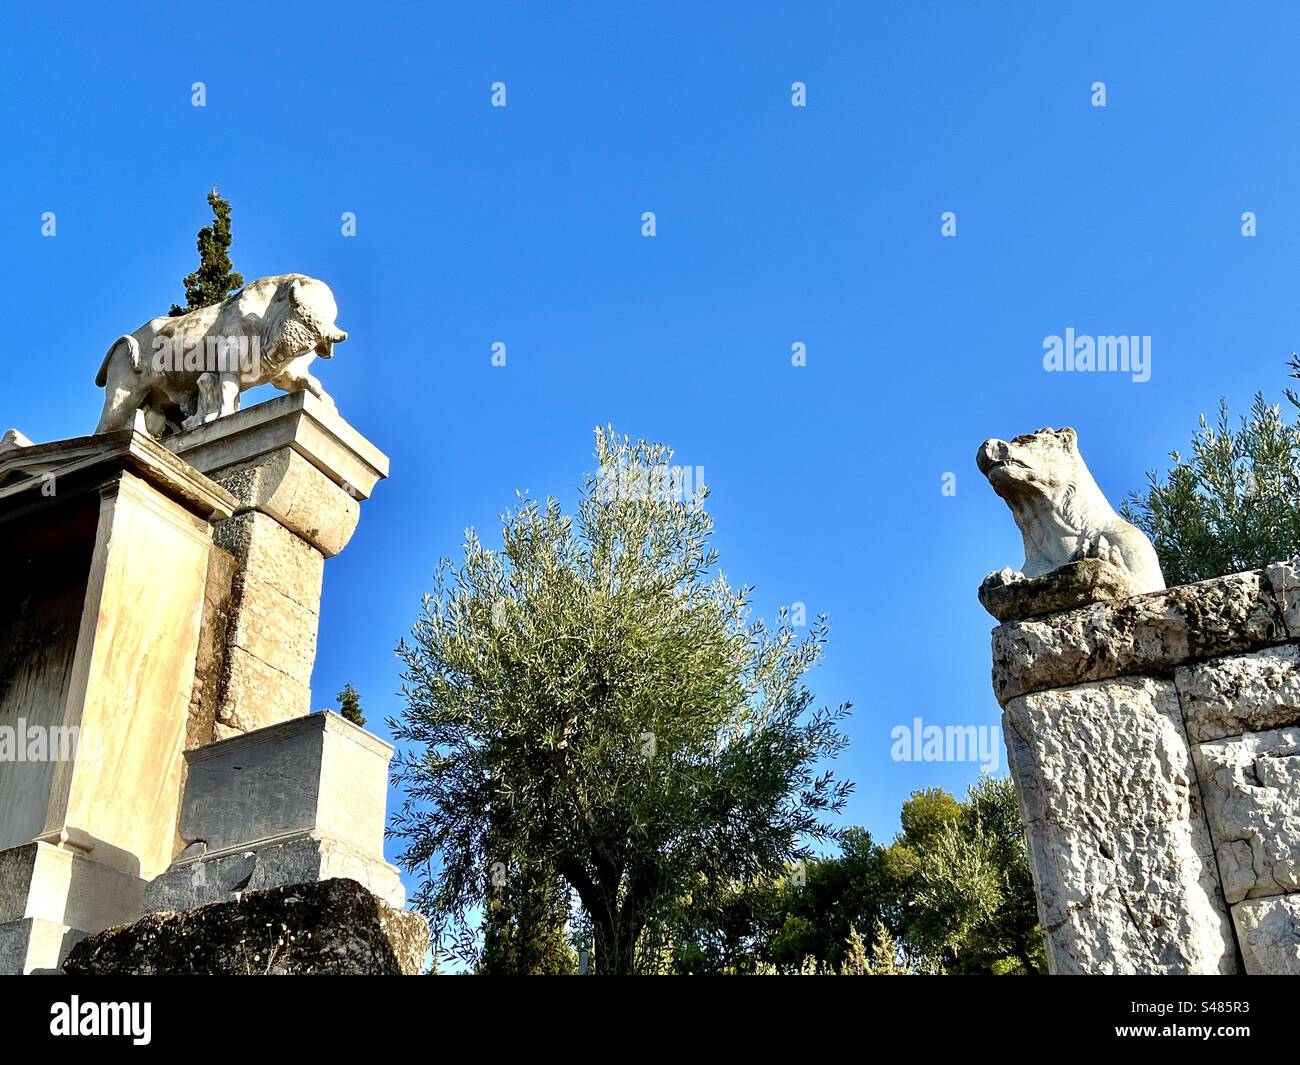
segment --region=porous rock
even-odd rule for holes
[[[1300,728],[1290,727],[1199,744],[1194,750],[1201,790],[1217,852],[1224,890],[1230,903],[1245,898],[1300,890]]]
[[[1293,894],[1240,902],[1231,909],[1240,944],[1246,975],[1300,975],[1300,895]]]
[[[993,632],[993,681],[995,694],[1004,707],[1008,700],[1028,693],[1120,676],[1154,675],[1172,677],[1175,667],[1222,655],[1255,650],[1286,641],[1288,635],[1271,584],[1263,571],[1248,571],[1108,603],[1101,603],[1044,618],[1002,624]]]
[[[1198,798],[1175,690],[1170,680],[1116,679],[1023,696],[1007,703],[1003,721],[1011,769],[1016,783],[1051,970],[1055,973],[1178,974],[1235,972],[1236,960],[1227,908],[1219,888],[1211,842]]]
[[[74,975],[407,975],[420,973],[428,945],[428,924],[422,916],[387,906],[353,880],[333,879],[245,893],[234,901],[220,902],[177,913],[153,913],[130,925],[111,928],[78,942],[64,965],[64,972]]]

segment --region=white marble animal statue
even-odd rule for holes
[[[1044,429],[1006,441],[994,438],[983,442],[977,454],[977,466],[1008,505],[1023,536],[1026,560],[1018,573],[1008,569],[989,577],[1002,583],[1042,576],[1074,561],[1090,558],[1106,560],[1126,573],[1136,595],[1166,588],[1157,555],[1146,534],[1119,516],[1101,492],[1079,452],[1074,428]]]
[[[95,382],[107,390],[97,433],[127,428],[133,425],[136,411],[144,410],[147,429],[155,436],[186,429],[238,411],[242,391],[268,382],[285,392],[306,391],[332,405],[332,400],[308,368],[317,357],[331,359],[333,345],[347,340],[347,333],[336,327],[337,308],[333,294],[326,283],[297,273],[255,280],[221,302],[174,317],[157,317],[117,340],[108,348]]]

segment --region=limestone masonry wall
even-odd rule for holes
[[[1001,704],[1011,771],[1016,782],[1052,972],[1063,973],[1300,973],[1300,565],[1280,562],[1267,568],[1004,624],[993,630],[993,688]]]

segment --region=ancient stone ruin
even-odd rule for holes
[[[1029,436],[983,444],[978,465],[1011,506],[1025,539],[1029,567],[992,575],[980,590],[981,600],[1001,623],[993,632],[993,683],[1021,808],[1052,973],[1300,973],[1300,567],[1292,561],[1165,590],[1144,535],[1114,515],[1083,466],[1072,430],[1042,430]]]
[[[118,380],[130,427],[39,445],[12,430],[0,444],[0,720],[16,749],[0,761],[0,974],[58,970],[78,941],[116,926],[112,950],[82,949],[102,973],[110,957],[130,958],[131,971],[168,971],[164,953],[149,953],[161,927],[205,928],[243,912],[278,913],[289,935],[308,934],[334,961],[328,971],[367,971],[367,957],[382,971],[419,971],[428,934],[423,918],[402,912],[404,889],[382,852],[390,745],[333,714],[311,714],[311,692],[324,564],[345,548],[357,526],[362,503],[388,471],[388,458],[344,421],[300,374],[302,388],[245,410],[215,382],[191,375],[186,396],[172,375],[166,394]],[[290,330],[276,353],[285,365],[301,366],[324,343],[310,330]],[[309,886],[340,877],[352,881],[365,898],[322,895]],[[209,971],[222,971],[223,952],[213,947]],[[134,372],[128,359],[112,371],[125,380]],[[304,299],[289,279],[285,301]],[[178,923],[142,917],[177,912]],[[345,337],[330,321],[329,339]]]

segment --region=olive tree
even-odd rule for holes
[[[779,874],[836,834],[826,817],[841,810],[851,789],[825,766],[847,742],[838,727],[849,706],[816,709],[803,679],[825,648],[824,616],[799,635],[783,611],[772,625],[751,619],[747,588],[735,589],[718,570],[704,486],[689,490],[671,472],[672,453],[662,445],[617,436],[609,429],[596,431],[596,471],[585,476],[575,515],[565,514],[557,501],[521,498],[502,518],[502,547],[494,551],[469,531],[460,564],[444,560],[409,639],[402,642],[404,710],[392,726],[403,747],[394,774],[406,793],[392,830],[404,846],[400,861],[419,878],[413,902],[443,934],[464,942],[468,914],[490,897],[494,880],[523,867],[541,883],[552,869],[578,900],[577,924],[590,931],[594,972],[625,974],[656,964],[637,955],[644,935],[680,918],[684,898],[705,912],[736,883]]]

